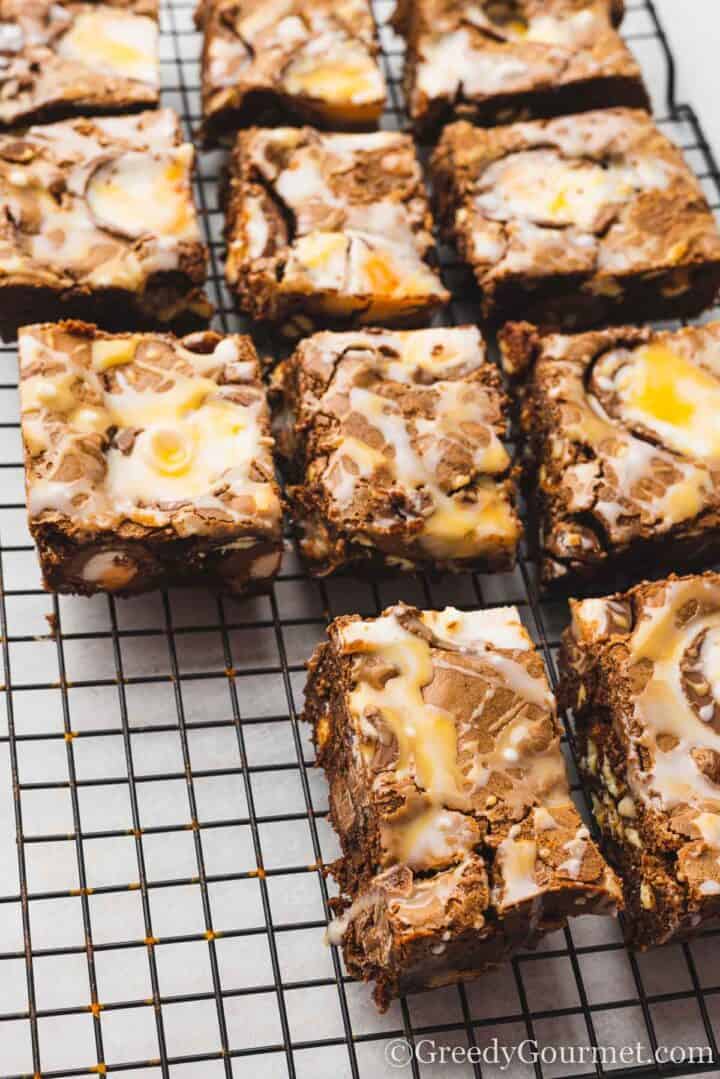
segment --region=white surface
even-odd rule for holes
[[[655,0],[656,8],[664,25],[677,59],[678,99],[692,104],[697,112],[717,159],[720,155],[720,69],[718,61],[718,46],[720,42],[720,4],[716,0]]]

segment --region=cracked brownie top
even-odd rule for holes
[[[286,453],[294,463],[301,487],[292,489],[302,534],[301,546],[306,557],[325,571],[349,558],[366,556],[376,549],[398,564],[421,562],[450,565],[481,559],[512,564],[521,529],[515,510],[510,456],[501,439],[506,432],[506,401],[496,369],[486,361],[484,341],[475,326],[402,332],[376,331],[318,334],[304,341],[281,371],[286,401],[294,420],[284,441]]]
[[[206,274],[206,257],[192,195],[191,176],[194,158],[193,146],[182,144],[177,116],[167,109],[132,116],[83,119],[29,128],[25,133],[0,137],[0,202],[4,219],[0,225],[0,286],[26,284],[64,294],[77,290],[119,289],[137,294],[137,301],[157,321],[169,320],[193,302],[207,309],[207,302],[198,288],[189,294],[155,293],[147,288],[154,275],[168,275],[178,270],[189,278],[189,286],[203,284]]]
[[[720,429],[717,418],[720,410],[720,322],[671,332],[624,328],[574,336],[552,335],[541,337],[528,325],[511,324],[502,332],[502,348],[507,368],[516,374],[534,360],[522,421],[537,462],[544,523],[545,578],[557,579],[572,571],[593,572],[607,559],[617,559],[640,542],[697,537],[698,545],[720,540]]]
[[[134,540],[154,531],[171,538],[205,535],[234,538],[245,533],[279,538],[281,509],[274,477],[268,409],[254,349],[248,337],[198,333],[180,339],[162,334],[107,334],[83,323],[67,322],[26,327],[20,333],[20,389],[29,514],[32,522],[59,521],[80,540],[107,529]]]
[[[106,0],[102,2],[76,2],[72,0],[0,0],[0,125],[7,126],[96,112],[124,112],[157,104],[159,96],[158,13],[156,0]]]
[[[355,135],[323,135],[309,128],[282,128],[273,130],[254,129],[239,135],[233,157],[227,213],[228,256],[227,280],[239,293],[242,306],[256,317],[278,319],[297,309],[331,319],[358,321],[406,320],[427,313],[447,300],[448,294],[428,261],[433,247],[432,222],[412,139],[395,131]]]
[[[454,0],[400,0],[394,18],[394,25],[409,43],[405,82],[411,117],[421,131],[452,116],[475,116],[484,122],[500,123],[529,116],[574,111],[598,105],[599,87],[604,87],[606,103],[649,106],[638,65],[612,23],[620,18],[622,6],[603,0],[480,0],[471,3]],[[563,90],[575,88],[574,98],[562,99]],[[542,94],[553,95],[546,105],[541,99]],[[588,95],[591,104],[586,106],[583,95]]]
[[[677,875],[687,888],[690,908],[695,911],[720,894],[720,575],[711,574],[640,584],[624,594],[572,603],[573,622],[564,639],[568,703],[583,709],[600,708],[607,714],[624,753],[625,773],[619,778],[628,794],[621,811],[635,829],[638,849],[675,851]]]
[[[242,126],[296,116],[332,129],[375,127],[385,105],[386,87],[379,63],[374,21],[368,0],[317,0],[311,5],[295,0],[202,0],[196,18],[205,28],[202,81],[204,132],[209,139]]]

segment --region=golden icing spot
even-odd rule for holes
[[[376,71],[372,64],[359,62],[337,61],[329,57],[324,60],[309,59],[304,63],[296,65],[285,81],[290,93],[304,93],[330,102],[351,103],[356,99],[362,99],[376,91],[378,81]]]
[[[317,231],[300,238],[296,248],[299,260],[309,268],[316,268],[323,267],[334,258],[345,253],[347,246],[347,239],[343,234],[339,233]]]
[[[635,350],[631,362],[622,367],[617,379],[618,391],[623,404],[633,416],[649,421],[649,425],[663,434],[673,448],[687,452],[695,452],[702,456],[720,458],[720,380],[682,354],[662,344],[657,343]]]
[[[481,548],[492,547],[493,538],[501,537],[514,542],[519,536],[519,525],[513,514],[509,503],[497,491],[491,483],[480,489],[478,500],[464,504],[449,500],[446,504],[439,506],[427,520],[421,541],[423,546],[436,558],[448,557],[459,558],[477,556]]]
[[[194,156],[191,146],[179,146],[169,153],[156,157],[139,153],[128,153],[101,166],[91,178],[86,189],[86,201],[95,219],[101,227],[132,237],[149,234],[197,239],[199,234],[190,193],[190,173]]]
[[[403,281],[389,263],[386,256],[376,251],[372,251],[365,259],[363,269],[372,291],[380,295],[391,295],[402,288],[406,291],[412,291],[412,281]]]
[[[73,59],[94,70],[156,85],[158,81],[157,32],[154,20],[126,12],[100,7],[98,11],[82,10],[75,14],[72,26],[59,42],[58,54],[68,59]]]
[[[137,336],[102,339],[93,340],[91,348],[91,361],[93,369],[99,372],[103,372],[113,367],[126,364],[133,360],[139,339]]]
[[[146,444],[146,452],[148,460],[152,467],[167,475],[178,475],[187,471],[191,465],[195,450],[193,432],[189,432],[162,428],[158,428],[152,432]]]
[[[550,204],[550,212],[552,216],[560,215],[568,210],[568,199],[565,191],[560,191],[555,197]]]

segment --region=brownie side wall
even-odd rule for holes
[[[206,328],[213,309],[191,276],[182,274],[173,274],[165,283],[172,288],[173,295],[185,298],[185,308],[167,322],[152,314],[152,301],[149,296],[118,288],[104,288],[95,290],[82,286],[73,291],[67,290],[60,291],[38,284],[0,284],[0,334],[5,341],[15,340],[19,326],[37,322],[53,322],[70,319],[79,319],[96,324],[105,330],[114,331],[162,329],[171,330],[179,335]],[[158,300],[163,282],[158,282]]]
[[[714,305],[720,292],[720,261],[706,261],[616,276],[620,295],[606,295],[593,290],[593,274],[562,274],[540,279],[518,275],[484,287],[479,276],[483,316],[495,325],[513,319],[525,319],[547,330],[570,331],[610,324],[695,317]],[[451,227],[450,234],[465,260],[473,265],[468,253],[468,241]]]
[[[336,655],[331,644],[325,643],[317,648],[310,662],[303,719],[311,723],[318,764],[325,771],[330,789],[329,794],[330,820],[340,840],[344,857],[333,865],[333,872],[342,890],[354,898],[363,886],[372,879],[379,861],[380,841],[377,810],[363,776],[358,774],[353,753],[353,732],[345,703],[348,686],[347,662]]]
[[[458,120],[465,120],[482,127],[493,127],[520,121],[547,119],[562,115],[577,114],[602,108],[625,107],[652,111],[649,96],[641,78],[627,75],[609,75],[586,78],[565,84],[517,93],[502,93],[490,95],[483,100],[475,101],[466,99],[430,101],[426,111],[412,115],[414,129],[419,139],[435,142],[446,125]],[[406,98],[410,99],[415,77],[416,61],[412,57],[407,65],[404,83]]]
[[[558,697],[560,706],[573,709],[580,757],[580,770],[590,795],[592,810],[603,837],[605,855],[622,879],[625,901],[624,934],[629,945],[644,949],[691,935],[699,923],[710,924],[717,918],[712,903],[699,909],[692,906],[688,890],[678,867],[677,850],[685,841],[681,835],[674,836],[670,827],[662,828],[633,798],[627,780],[627,749],[615,728],[626,720],[618,714],[619,685],[611,689],[606,683],[605,664],[597,664],[597,644],[578,642],[567,629],[563,636],[559,660],[561,675]]]
[[[125,596],[173,586],[193,586],[200,582],[205,586],[227,592],[243,594],[270,586],[271,578],[252,579],[250,575],[252,564],[257,558],[281,552],[283,546],[273,539],[260,537],[249,547],[225,551],[219,549],[233,540],[222,536],[184,539],[169,539],[163,530],[147,534],[142,538],[134,538],[111,532],[100,532],[93,538],[78,541],[61,523],[34,522],[29,525],[37,546],[45,590],[58,593],[88,595],[105,590],[99,583],[86,580],[82,574],[82,567],[93,556],[105,553],[118,554],[136,567],[136,571],[127,584],[112,590],[114,595]]]

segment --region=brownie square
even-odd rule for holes
[[[561,697],[565,706],[573,708],[583,755],[581,764],[591,787],[594,812],[606,840],[608,855],[624,879],[630,942],[644,948],[717,925],[720,906],[720,686],[718,678],[720,651],[720,574],[708,573],[637,585],[624,594],[572,602],[572,623],[563,636]]]
[[[430,263],[433,255],[432,220],[411,137],[396,132],[326,135],[309,128],[281,128],[273,130],[253,129],[239,134],[231,162],[227,199],[227,279],[243,310],[255,318],[283,323],[286,333],[305,334],[316,324],[420,323],[450,298]]]
[[[386,102],[386,86],[380,65],[375,25],[369,0],[345,0],[340,7],[329,0],[270,2],[259,0],[200,0],[195,19],[204,30],[202,66],[203,139],[211,145],[230,133],[251,125],[271,126],[278,123],[308,122],[331,130],[356,130],[376,127]]]
[[[692,315],[712,305],[720,289],[720,234],[701,187],[678,149],[657,128],[645,112],[618,108],[485,130],[461,122],[447,127],[431,161],[437,201],[446,235],[457,243],[462,258],[472,268],[481,290],[482,314],[488,319],[524,318],[551,328],[584,328],[598,323]]]
[[[108,334],[89,324],[69,322],[24,327],[20,333],[20,392],[30,530],[37,545],[45,587],[50,591],[89,594],[102,591],[123,595],[177,584],[210,585],[236,594],[265,585],[278,569],[282,549],[280,496],[274,476],[268,409],[255,351],[249,338],[200,332],[179,339],[167,334]]]
[[[171,109],[130,116],[83,119],[33,127],[15,135],[0,136],[0,323],[6,335],[24,323],[67,316],[91,318],[109,329],[206,322],[213,310],[201,288],[206,279],[207,256],[194,204],[191,183],[194,155],[192,145],[182,143],[178,118]]]
[[[720,556],[720,322],[669,332],[624,327],[571,336],[542,335],[526,324],[507,325],[500,339],[507,369],[516,374],[531,366],[521,418],[528,447],[540,517],[542,578],[546,584],[574,585],[591,578],[612,580],[686,564],[709,562]]]
[[[5,129],[28,123],[41,123],[94,113],[127,113],[156,106],[159,100],[158,0],[105,0],[101,2],[77,2],[69,0],[0,0],[0,127]]]
[[[283,394],[286,425],[280,444],[295,482],[288,492],[298,530],[300,548],[313,573],[324,574],[350,562],[371,561],[404,568],[505,569],[513,566],[522,528],[515,510],[515,485],[511,458],[501,440],[507,431],[507,402],[496,366],[486,360],[484,341],[475,326],[409,331],[373,330],[318,334],[302,342],[293,356],[280,367],[275,381]]]
[[[404,82],[409,114],[419,135],[431,135],[451,119],[463,119],[486,126],[615,106],[651,109],[638,64],[615,28],[622,15],[622,6],[606,0],[509,0],[499,3],[456,0],[399,0],[392,23],[407,42]]]
[[[554,703],[541,661],[515,609],[421,611],[399,603],[372,620],[348,615],[334,621],[310,663],[305,716],[313,725],[318,759],[330,782],[330,818],[339,835],[344,855],[334,869],[342,890],[328,939],[342,944],[349,973],[376,982],[375,1000],[383,1010],[393,996],[472,978],[497,963],[516,948],[534,946],[545,932],[562,926],[569,915],[613,912],[622,899],[618,882],[599,854],[571,800]]]

